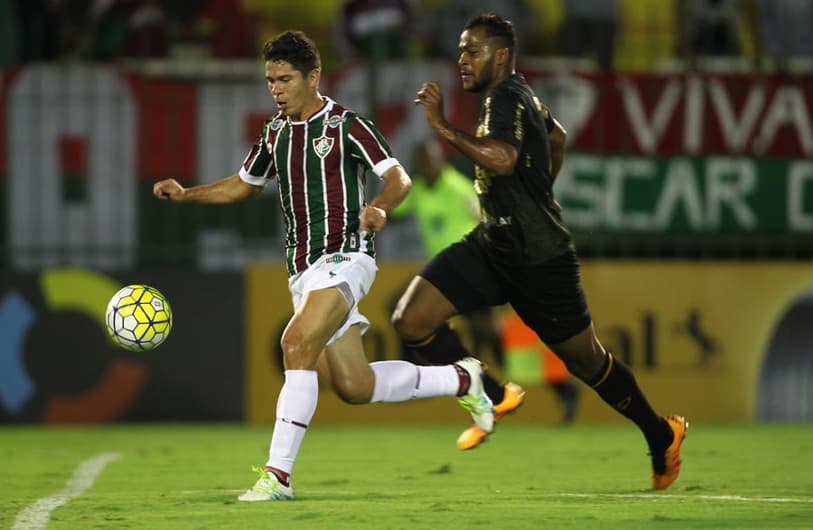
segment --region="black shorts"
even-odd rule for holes
[[[480,308],[510,303],[522,320],[548,345],[558,344],[574,336],[588,327],[591,319],[580,280],[579,265],[575,250],[571,249],[560,255],[538,264],[527,264],[515,259],[501,259],[484,248],[477,238],[471,235],[443,250],[426,265],[420,275],[435,286],[455,307],[462,315]]]

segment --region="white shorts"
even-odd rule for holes
[[[294,311],[298,310],[306,293],[317,290],[333,287],[338,287],[347,300],[350,308],[347,317],[340,327],[328,340],[328,345],[340,338],[352,325],[359,324],[362,335],[369,327],[369,320],[359,312],[358,305],[362,298],[367,294],[373,283],[377,271],[377,267],[375,259],[366,254],[357,252],[331,254],[322,256],[312,265],[308,269],[289,278],[289,291],[291,292]]]

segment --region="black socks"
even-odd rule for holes
[[[588,383],[599,395],[602,399],[620,413],[635,423],[642,431],[650,448],[658,448],[668,446],[671,441],[666,439],[672,435],[668,425],[652,408],[643,394],[632,372],[621,362],[616,359],[608,351],[606,363],[594,379]]]

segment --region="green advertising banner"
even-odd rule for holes
[[[764,236],[779,235],[795,238],[810,238],[813,234],[813,161],[801,159],[764,159],[744,156],[668,157],[608,156],[600,154],[575,153],[568,155],[554,188],[556,197],[563,207],[565,219],[575,232],[587,235],[638,236]]]

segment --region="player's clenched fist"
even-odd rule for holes
[[[437,131],[445,125],[445,120],[443,114],[443,97],[442,92],[438,83],[434,81],[424,82],[414,102],[425,107],[425,115],[428,125]]]
[[[419,91],[415,102],[424,104],[429,103],[436,103],[442,101],[442,93],[440,89],[440,85],[435,81],[424,82]]]
[[[387,214],[385,210],[371,205],[367,205],[362,208],[360,215],[360,230],[377,232],[383,228],[387,221]]]
[[[174,179],[166,179],[154,183],[153,192],[155,196],[162,200],[181,201],[183,200],[186,190],[183,186]]]

